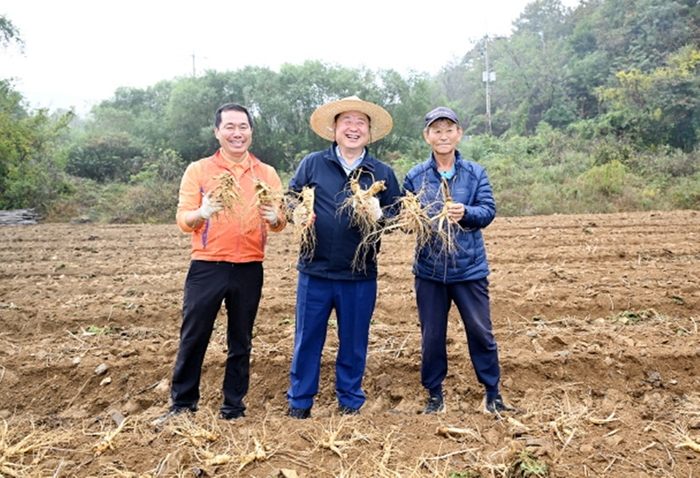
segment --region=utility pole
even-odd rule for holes
[[[486,131],[489,136],[492,132],[491,109],[491,92],[490,83],[496,81],[496,73],[490,71],[488,56],[488,43],[489,37],[485,34],[484,41],[485,70],[482,75],[482,80],[486,86],[486,105],[487,127]]]
[[[196,76],[196,71],[195,62],[196,56],[194,50],[191,56],[192,58],[192,77],[195,78]]]

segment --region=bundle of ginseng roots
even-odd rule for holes
[[[315,193],[313,187],[304,187],[300,193],[290,199],[292,204],[289,207],[294,228],[295,241],[299,244],[299,251],[301,256],[308,257],[312,255],[316,245],[316,240],[315,231],[313,224]]]
[[[456,232],[462,227],[449,215],[449,211],[454,202],[450,194],[447,181],[443,179],[440,188],[440,198],[432,203],[424,204],[422,190],[415,194],[408,191],[399,200],[399,206],[400,214],[386,221],[385,227],[370,231],[363,241],[365,247],[369,244],[376,244],[383,234],[398,230],[415,236],[416,245],[419,250],[430,242],[436,247],[435,254],[449,254],[455,251],[457,244],[454,237]],[[429,211],[438,211],[431,217]]]
[[[213,197],[220,199],[223,206],[224,213],[233,217],[242,215],[240,209],[243,204],[240,184],[234,176],[228,172],[224,172],[212,178],[220,181],[213,191]],[[253,179],[254,195],[254,203],[247,206],[251,208],[270,204],[279,203],[282,198],[281,192],[276,192],[262,180],[255,178]]]

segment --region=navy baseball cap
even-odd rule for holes
[[[459,125],[459,120],[456,113],[451,109],[446,107],[440,106],[431,111],[425,116],[426,128],[430,126],[434,122],[439,119],[448,119],[458,125]]]

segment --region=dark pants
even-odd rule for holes
[[[358,409],[365,403],[365,395],[361,387],[367,358],[369,328],[376,301],[377,287],[377,280],[358,281],[330,280],[299,273],[296,309],[295,342],[290,374],[290,386],[286,394],[291,408],[311,408],[319,387],[321,358],[331,311],[335,308],[339,343],[336,360],[336,394],[339,404]]]
[[[215,320],[223,301],[226,306],[228,320],[227,325],[227,341],[228,351],[223,387],[224,401],[220,411],[224,413],[243,411],[245,407],[243,400],[249,388],[251,342],[253,326],[260,300],[263,281],[263,267],[261,262],[239,263],[195,261],[191,262],[185,285],[179,348],[173,375],[171,392],[172,406],[196,410],[200,396],[199,389],[203,360],[212,333]]]
[[[492,330],[488,288],[488,279],[484,279],[448,284],[427,280],[415,277],[415,286],[419,318],[422,335],[422,356],[421,375],[422,383],[431,396],[442,396],[442,383],[446,376],[448,368],[446,340],[448,315],[452,301],[456,304],[465,328],[470,356],[478,381],[485,386],[487,400],[497,397],[500,377],[497,346]]]

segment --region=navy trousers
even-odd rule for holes
[[[422,353],[421,376],[422,384],[428,391],[431,396],[442,396],[442,384],[447,374],[448,366],[446,340],[448,315],[452,301],[456,304],[465,328],[470,356],[478,381],[485,386],[487,400],[495,398],[499,393],[500,368],[498,358],[497,345],[492,330],[488,285],[488,279],[446,284],[415,277],[415,284],[418,312],[422,336]]]
[[[336,360],[336,394],[339,404],[358,409],[365,403],[365,395],[361,388],[366,362],[370,321],[376,303],[377,287],[377,280],[356,281],[330,280],[299,273],[297,296],[294,350],[290,374],[290,386],[287,393],[287,398],[292,408],[311,408],[319,387],[321,358],[331,311],[336,310],[339,345]]]
[[[224,401],[220,410],[226,414],[245,410],[243,399],[249,389],[250,361],[252,331],[260,300],[263,281],[263,267],[261,262],[240,263],[196,261],[191,262],[185,284],[180,343],[172,379],[171,396],[173,406],[196,410],[200,396],[199,389],[202,365],[217,315],[224,301],[227,312],[227,343],[228,349],[223,386]]]

